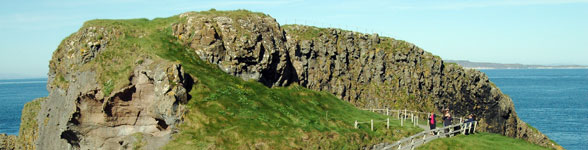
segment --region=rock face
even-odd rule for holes
[[[156,149],[167,143],[171,138],[171,134],[175,132],[175,127],[181,120],[181,116],[184,111],[184,105],[190,98],[188,93],[195,81],[192,77],[184,72],[181,65],[156,58],[145,57],[132,66],[130,74],[123,74],[123,79],[118,81],[124,83],[121,88],[115,88],[116,83],[111,80],[105,83],[98,82],[99,76],[103,76],[107,73],[98,72],[94,69],[70,69],[79,67],[95,59],[101,52],[108,48],[110,40],[116,40],[116,31],[107,32],[104,28],[87,27],[83,29],[66,39],[54,54],[53,58],[50,63],[48,89],[50,93],[47,99],[41,103],[41,108],[36,119],[38,123],[38,135],[35,146],[39,149],[130,149],[139,148]],[[102,38],[94,38],[99,35]],[[93,43],[92,40],[99,40]]]
[[[294,25],[281,27],[272,17],[245,12],[209,14],[190,12],[179,15],[177,21],[164,27],[152,29],[159,31],[171,30],[168,36],[175,36],[176,40],[169,43],[181,43],[183,49],[194,51],[201,59],[216,65],[226,73],[248,80],[256,80],[270,87],[297,84],[315,90],[328,92],[359,107],[374,107],[407,108],[424,111],[451,108],[455,115],[476,114],[481,122],[479,129],[524,139],[542,145],[550,145],[549,139],[537,131],[531,129],[517,117],[512,101],[493,85],[483,73],[473,70],[466,70],[458,66],[445,64],[441,59],[409,43],[389,38],[335,29],[326,29]],[[156,149],[167,143],[177,130],[176,126],[182,121],[182,115],[186,110],[184,105],[190,100],[189,92],[198,80],[183,71],[182,65],[163,59],[148,52],[136,50],[144,43],[119,43],[128,39],[139,40],[153,32],[138,30],[120,31],[123,22],[99,26],[87,25],[64,40],[54,53],[50,65],[48,86],[49,96],[38,102],[38,107],[28,129],[21,129],[22,149],[133,149],[137,148]],[[15,137],[0,136],[1,141],[14,141]],[[90,65],[99,61],[104,65]],[[16,145],[4,142],[5,146]],[[146,20],[133,20],[137,22]]]
[[[197,13],[186,13],[179,16],[187,21],[184,23],[178,23],[173,26],[173,34],[198,54],[201,59],[219,65],[223,71],[242,78],[245,80],[257,80],[269,86],[279,86],[286,85],[295,81],[296,77],[291,72],[295,71],[292,67],[286,47],[286,38],[280,26],[276,23],[274,18],[260,15],[251,15],[247,20],[241,19],[236,21],[233,17],[227,16],[221,16],[213,17],[200,15]]]
[[[190,76],[184,73],[180,65],[162,63],[156,64],[149,60],[137,67],[129,78],[130,84],[122,89],[113,92],[109,95],[105,95],[94,79],[95,72],[81,72],[76,76],[81,77],[70,84],[67,91],[57,88],[50,88],[51,92],[47,100],[42,103],[42,108],[38,116],[37,120],[44,123],[39,125],[40,131],[37,144],[39,149],[132,149],[137,142],[150,144],[145,147],[159,147],[166,143],[165,141],[170,140],[173,127],[179,123],[184,108],[182,104],[187,102],[188,98],[187,93],[193,82]],[[174,86],[170,83],[178,83]]]
[[[244,18],[233,18],[225,16],[203,16],[196,13],[186,13],[179,16],[186,21],[173,25],[173,34],[198,54],[204,60],[217,65],[227,73],[249,80],[256,80],[268,86],[284,86],[294,83],[317,91],[327,91],[359,107],[369,107],[410,108],[423,111],[438,110],[449,107],[457,117],[469,114],[478,115],[481,130],[524,139],[543,146],[551,146],[549,139],[538,131],[529,130],[527,125],[517,117],[512,100],[501,92],[483,73],[473,70],[466,70],[459,66],[445,63],[438,57],[431,54],[412,44],[394,39],[336,29],[323,29],[305,26],[291,25],[283,28],[271,17],[254,15]]]

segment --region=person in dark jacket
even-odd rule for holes
[[[443,119],[445,128],[446,126],[450,126],[452,123],[452,119],[453,119],[449,112],[449,110],[445,110],[445,113],[442,119]]]
[[[436,122],[435,117],[436,117],[433,110],[432,112],[431,110],[430,116],[429,114],[428,120],[430,128],[430,130],[434,130],[436,127]],[[434,135],[437,133],[433,132],[431,133]]]
[[[444,116],[442,118],[444,122],[444,127],[450,126],[452,123],[452,119],[453,119],[450,114],[448,109],[447,108],[444,112]],[[449,129],[447,129],[446,128],[445,133],[449,132]]]
[[[468,114],[468,119],[465,121],[466,125],[465,123],[465,127],[468,127],[474,123],[475,119],[474,120],[474,116],[475,115],[471,114],[469,116]],[[468,130],[466,130],[466,135],[472,134],[473,132],[473,127]]]

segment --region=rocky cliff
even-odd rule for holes
[[[294,25],[281,26],[270,16],[253,16],[237,19],[226,16],[204,16],[197,13],[186,13],[179,16],[187,21],[174,24],[172,33],[193,50],[203,59],[218,65],[223,71],[246,80],[256,80],[268,86],[283,86],[291,84],[298,84],[307,88],[319,91],[327,91],[361,108],[370,107],[406,108],[423,111],[438,110],[445,108],[451,109],[455,115],[462,116],[473,114],[479,117],[481,131],[497,133],[512,137],[521,138],[543,146],[552,146],[552,142],[544,135],[537,131],[530,130],[526,124],[518,118],[512,100],[501,92],[488,78],[484,73],[474,70],[466,70],[459,66],[443,63],[442,59],[429,53],[410,43],[386,37],[381,37],[376,34],[366,34],[336,29]]]
[[[359,107],[375,107],[406,108],[424,111],[451,108],[456,115],[475,114],[480,117],[480,130],[524,139],[543,146],[552,145],[548,138],[536,130],[531,130],[517,116],[511,99],[505,95],[481,72],[443,63],[441,59],[409,43],[391,38],[336,29],[329,29],[295,25],[280,26],[271,16],[245,11],[223,12],[209,11],[186,13],[166,19],[145,20],[139,19],[122,22],[99,20],[87,22],[81,29],[64,40],[54,53],[50,64],[48,88],[50,94],[40,105],[34,132],[20,137],[34,142],[37,149],[129,149],[140,147],[156,149],[167,143],[176,132],[186,110],[185,105],[191,98],[190,91],[198,79],[187,73],[178,62],[164,59],[155,53],[162,47],[171,47],[194,52],[203,60],[216,65],[225,72],[243,79],[258,81],[269,87],[283,86],[295,84],[317,91],[326,91]],[[163,37],[164,42],[155,42],[149,37]]]

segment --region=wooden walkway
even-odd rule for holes
[[[420,127],[426,130],[409,137],[404,138],[394,143],[390,144],[384,143],[373,147],[373,149],[392,150],[392,149],[405,150],[412,150],[417,147],[438,138],[450,137],[459,134],[465,134],[466,132],[470,132],[474,133],[477,125],[477,121],[466,123],[463,122],[463,118],[460,118],[459,122],[452,125],[446,127],[429,130],[427,126],[422,126],[418,124],[419,116],[430,114],[425,112],[410,111],[406,110],[376,109],[363,109],[384,114],[388,116],[392,116],[391,112],[396,114],[396,115],[401,121],[401,125],[406,121],[411,120],[412,124]],[[359,123],[371,123],[371,128],[373,131],[373,125],[374,119],[369,122],[358,122],[356,119],[355,124],[356,129]],[[389,128],[389,119],[385,120],[387,124],[387,128]]]

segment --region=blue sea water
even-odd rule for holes
[[[515,105],[516,112],[521,119],[539,130],[553,140],[568,150],[588,150],[588,69],[515,69],[513,70],[480,70],[489,76],[490,80],[496,84],[503,92],[511,97]]]
[[[21,113],[23,107],[25,103],[37,98],[44,97],[48,95],[46,88],[46,83],[47,79],[45,78],[43,79],[26,79],[4,80],[0,80],[0,102],[1,106],[0,111],[0,133],[4,133],[12,135],[17,135],[19,130]]]

